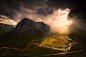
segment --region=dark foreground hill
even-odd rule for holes
[[[13,30],[0,36],[0,44],[1,48],[3,46],[15,47],[20,48],[24,48],[29,45],[27,44],[29,43],[34,42],[38,42],[37,43],[41,42],[44,37],[45,37],[47,33],[50,29],[48,25],[47,25],[42,22],[36,22],[32,20],[25,18],[21,20]]]

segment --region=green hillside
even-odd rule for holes
[[[1,36],[5,38],[0,39],[0,45],[1,43],[0,48],[3,47],[8,47],[8,48],[10,51],[10,53],[6,53],[6,56],[12,56],[10,55],[17,56],[37,56],[51,54],[56,54],[60,52],[64,52],[65,51],[61,51],[57,49],[54,49],[54,47],[57,48],[62,48],[60,47],[65,48],[60,45],[63,45],[64,46],[67,41],[68,43],[67,37],[69,36],[54,34],[56,33],[47,32],[49,33],[45,34],[42,32],[37,32],[31,35],[29,33],[25,34],[21,33],[14,33],[16,34],[12,33],[7,33],[6,35],[6,33],[3,35]],[[8,49],[7,48],[5,49],[1,49],[2,52],[4,52]],[[47,38],[48,41],[47,42],[45,41]],[[48,46],[51,45],[52,42],[52,46]],[[47,48],[50,47],[52,48]],[[50,41],[51,40],[53,41]],[[11,49],[12,48],[14,49]]]
[[[27,34],[19,33],[14,33],[10,32],[12,33],[8,32],[10,33],[6,33],[0,36],[0,44],[3,44],[0,46],[5,46],[16,47],[22,49],[26,47],[27,45],[28,47],[28,43],[35,42],[39,43],[45,36],[45,34],[41,32],[34,33],[30,35],[29,31]]]
[[[15,27],[12,26],[0,25],[0,34],[6,33],[7,32],[13,29]]]

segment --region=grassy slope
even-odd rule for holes
[[[52,34],[48,34],[43,40],[41,44],[42,45],[52,47],[64,48],[64,46],[67,42],[68,45],[69,42],[67,38],[69,36],[64,35],[60,35],[56,34],[57,35],[54,34],[50,35]]]
[[[41,32],[34,33],[31,35],[28,33],[25,34],[21,33],[12,33],[8,32],[10,33],[6,33],[0,36],[1,37],[0,42],[2,45],[0,46],[4,46],[15,47],[22,49],[26,47],[27,45],[28,47],[28,43],[30,43],[35,42],[40,43],[41,41],[45,36],[45,34]]]
[[[10,52],[6,52],[6,56],[26,56],[30,57],[43,55],[51,54],[55,54],[56,52],[56,54],[60,52],[61,52],[63,51],[53,49],[40,46],[34,44],[30,44],[32,45],[29,45],[29,47],[23,51],[13,50],[15,49],[10,49]],[[2,53],[1,54],[6,51],[6,49],[2,49],[0,50]]]
[[[53,34],[51,36],[51,33],[45,34],[41,32],[36,32],[32,34],[27,33],[25,34],[19,33],[15,34],[17,33],[12,33],[8,32],[10,33],[6,33],[1,36],[0,37],[1,37],[0,42],[1,46],[0,44],[1,48],[3,46],[16,47],[22,49],[28,46],[29,43],[36,43],[43,44],[44,45],[45,44],[46,46],[47,42],[49,46],[51,42],[52,43],[52,47],[56,47],[61,45],[58,45],[62,43],[64,44],[68,41],[67,40],[66,36],[62,35],[59,35],[55,34],[57,35]],[[54,40],[52,41],[46,42],[45,40],[47,39],[48,40]],[[64,40],[64,38],[65,38],[65,39]],[[41,43],[41,42],[42,42],[43,43]],[[58,43],[58,44],[57,45],[57,43]]]
[[[60,52],[63,52],[58,50],[55,50],[50,48],[42,47],[42,46],[37,46],[37,45],[30,45],[29,47],[28,44],[30,44],[30,43],[37,43],[40,44],[46,38],[46,35],[45,34],[40,34],[41,32],[40,33],[34,33],[34,34],[32,34],[32,36],[30,34],[27,33],[27,34],[12,34],[12,33],[11,34],[9,33],[9,34],[2,35],[2,38],[3,36],[9,37],[9,38],[5,38],[5,41],[4,38],[1,40],[3,44],[3,42],[6,42],[4,44],[0,46],[7,46],[7,47],[11,47],[12,48],[14,47],[14,48],[16,47],[21,49],[23,49],[28,46],[28,48],[23,51],[14,50],[12,52],[13,55],[15,54],[15,55],[19,55],[19,56],[39,56],[39,55],[56,54]],[[59,36],[60,37],[62,35],[52,34],[52,33],[47,34],[47,39],[48,37],[53,37],[53,35],[55,36]],[[58,39],[59,42],[61,40],[62,41],[63,39]],[[3,49],[0,50],[3,52]],[[58,38],[58,37],[55,37],[55,38]],[[10,38],[11,38],[11,39]],[[57,45],[57,44],[56,45]],[[5,49],[6,50],[6,49]],[[14,54],[13,53],[14,53]]]
[[[4,25],[0,25],[1,31],[0,29],[0,34],[3,34],[13,29],[15,27],[9,26],[4,26],[6,25],[2,26]]]
[[[82,42],[86,42],[86,35],[80,35],[82,36],[77,36],[77,39],[81,40]]]
[[[46,56],[40,56],[43,57],[86,57],[86,52],[84,52],[80,51],[82,52],[77,52],[65,54],[58,55]]]
[[[86,39],[85,40],[86,36],[84,35],[82,39],[82,36],[78,36],[76,40],[75,36],[77,35],[69,35],[69,37],[73,40],[77,42],[74,46],[72,46],[70,51],[77,51],[82,50],[86,50],[86,43],[85,43],[81,41],[85,41]],[[71,57],[69,56],[74,57],[78,57],[76,56],[82,57],[86,57],[86,51],[84,51],[82,52],[74,53],[70,54],[62,55],[62,57]],[[77,39],[78,39],[78,40],[77,41]]]
[[[85,34],[82,38],[82,36],[78,36],[75,38],[76,35],[69,35],[69,37],[73,40],[77,42],[73,47],[72,45],[71,51],[76,50],[85,50],[86,48],[86,43],[82,41],[86,41],[86,38]]]
[[[61,54],[61,55],[41,56],[41,57],[77,57],[78,56],[78,57],[86,57],[86,43],[81,42],[81,41],[85,41],[85,38],[86,38],[85,34],[84,36],[80,36],[80,37],[78,36],[77,38],[78,38],[79,40],[75,39],[74,36],[76,36],[76,35],[69,35],[70,38],[73,39],[74,41],[77,41],[77,43],[74,46],[72,46],[70,52],[72,52],[72,51],[79,51],[79,52],[73,52],[73,53]],[[79,51],[79,50],[83,50],[83,51]],[[81,40],[80,42],[79,40]],[[68,52],[69,52],[69,51]]]
[[[46,37],[45,37],[45,34],[40,34],[41,32],[40,33],[35,33],[31,35],[28,32],[27,34],[13,34],[11,33],[11,34],[6,34],[2,36],[6,36],[7,37],[7,35],[10,35],[10,38],[8,38],[4,40],[4,38],[2,42],[4,41],[7,41],[3,46],[16,47],[21,49],[25,48],[27,45],[31,43],[41,43]],[[39,55],[46,55],[46,54],[55,54],[59,52],[58,50],[48,49],[49,48],[41,47],[36,45],[31,45],[25,50],[24,51],[12,50],[12,53],[13,55],[17,55],[17,56],[39,56]],[[68,36],[79,43],[75,44],[75,46],[72,46],[71,50],[70,51],[78,51],[78,50],[85,50],[86,48],[85,44],[84,44],[76,40],[73,35],[72,36]],[[76,57],[77,55],[79,55],[83,57],[85,56],[85,52],[73,53],[72,54],[66,54],[66,55],[56,55],[56,56],[50,56],[50,57],[59,57],[60,56],[60,57],[74,57],[75,56]],[[54,34],[54,33],[49,33],[49,34],[47,34],[47,39],[48,37],[54,37],[54,36],[57,36],[57,34],[56,33]],[[7,40],[9,40],[8,42]],[[3,49],[1,50],[2,51]],[[55,35],[53,36],[53,35]],[[29,36],[28,35],[29,35]],[[10,38],[11,38],[11,39]],[[10,39],[10,40],[9,39]],[[61,39],[60,39],[61,40]],[[6,50],[6,49],[5,49]],[[13,53],[14,53],[14,54]],[[81,55],[80,55],[81,54]],[[83,56],[82,56],[83,55]]]

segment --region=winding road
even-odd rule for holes
[[[64,54],[77,52],[83,51],[84,50],[81,50],[77,51],[68,52],[64,53],[66,52],[62,53],[52,54],[43,55],[39,56],[33,56],[36,57],[46,56],[57,55]],[[5,47],[1,47],[0,49],[6,48],[7,49],[14,49],[19,51],[23,51],[29,47],[29,45],[31,45],[30,43],[27,47],[21,50],[22,49],[15,48]],[[43,46],[44,45],[38,45],[38,43],[31,43],[33,44],[37,44],[35,45],[41,46],[48,48],[53,48],[53,49],[65,51],[65,49],[60,49],[52,47]],[[77,42],[69,38],[67,39],[70,40],[74,43],[70,43],[71,45],[72,46],[74,46],[72,45],[78,43]],[[82,41],[76,38],[77,36],[74,37],[74,38],[79,41]],[[86,43],[86,42],[85,41],[85,43]]]

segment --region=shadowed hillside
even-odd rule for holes
[[[28,44],[28,43],[35,42],[36,42],[40,43],[50,29],[48,25],[47,25],[42,22],[36,22],[32,20],[25,18],[21,20],[13,30],[0,36],[0,43],[5,45],[0,45],[2,46],[7,46],[20,48],[24,48],[29,45]]]
[[[69,26],[68,30],[69,32],[69,34],[73,34],[77,35],[86,34],[86,31],[83,30],[79,28],[75,25],[71,24],[73,25]]]
[[[0,34],[3,34],[10,31],[10,30],[14,29],[13,25],[9,25],[1,23],[0,24]]]

